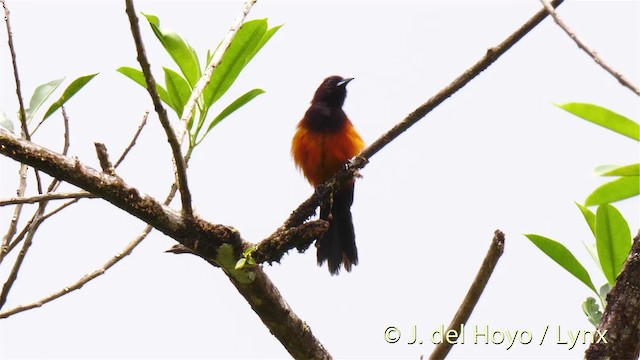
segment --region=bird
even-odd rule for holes
[[[354,79],[334,75],[326,78],[317,89],[306,112],[298,124],[292,141],[291,152],[295,165],[314,188],[324,183],[344,167],[347,162],[361,152],[365,145],[363,140],[342,108],[347,94],[346,85]],[[318,267],[326,261],[331,275],[338,275],[342,264],[348,273],[358,262],[358,255],[355,239],[355,234],[351,211],[354,195],[354,179],[344,184],[327,199],[320,204],[320,219],[329,221],[329,228],[316,242]]]

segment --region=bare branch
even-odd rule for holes
[[[11,56],[17,95],[19,106],[20,123],[21,125],[23,136],[25,139],[30,140],[30,136],[29,131],[27,125],[27,121],[26,112],[22,95],[20,82],[18,70],[17,66],[17,62],[15,50],[13,42],[13,37],[10,22],[10,11],[6,5],[5,0],[0,0],[4,9],[5,17],[5,21],[7,32],[8,40],[8,44],[10,51]]]
[[[504,250],[505,236],[500,230],[496,230],[489,249],[474,280],[471,285],[464,299],[454,317],[448,327],[444,334],[449,334],[453,331],[457,331],[457,336],[451,338],[447,335],[447,339],[451,339],[453,341],[443,341],[435,347],[429,358],[432,359],[444,359],[448,354],[460,333],[460,329],[468,320],[486,286],[489,279],[493,272],[498,261]]]
[[[28,228],[26,237],[20,252],[19,252],[13,267],[0,293],[0,309],[2,308],[6,301],[8,295],[16,279],[28,251],[33,242],[33,239],[38,228],[41,223],[39,219],[42,215],[46,207],[46,202],[40,203],[32,221]]]
[[[118,262],[124,257],[130,254],[133,250],[136,247],[145,239],[152,229],[152,226],[146,226],[142,233],[132,241],[119,253],[113,257],[98,269],[84,276],[75,283],[70,285],[35,302],[24,305],[20,305],[14,308],[0,312],[0,318],[6,318],[12,315],[28,310],[39,307],[62,296],[79,289],[88,282],[102,275],[110,268]]]
[[[92,194],[85,191],[77,191],[79,192],[57,193],[49,193],[28,197],[19,197],[11,198],[4,200],[0,200],[0,206],[12,205],[21,204],[31,204],[40,202],[44,201],[55,200],[78,199],[79,198],[96,198],[97,196]]]
[[[114,165],[114,168],[117,168],[123,161],[129,152],[133,147],[135,145],[138,138],[142,130],[146,124],[149,113],[148,109],[144,114],[141,122],[137,130],[128,146],[125,149],[119,158]]]
[[[220,63],[224,54],[229,47],[235,35],[240,28],[250,10],[257,0],[247,0],[244,4],[241,12],[234,21],[229,31],[214,53],[209,64],[196,84],[189,99],[185,105],[180,124],[180,129],[178,137],[181,141],[186,133],[187,129],[187,123],[194,113],[197,102],[207,85],[210,83],[213,72]]]
[[[69,118],[66,112],[66,109],[64,105],[61,106],[61,111],[63,119],[64,135],[63,134],[64,141],[62,153],[62,155],[66,155],[68,154],[68,150],[70,146],[70,135]]]
[[[150,96],[154,105],[155,110],[164,129],[173,154],[174,161],[178,186],[181,196],[182,212],[187,216],[193,216],[192,199],[188,185],[186,169],[187,166],[181,151],[180,144],[172,127],[169,121],[166,110],[162,104],[156,88],[156,83],[151,72],[150,64],[147,58],[139,27],[138,20],[132,0],[126,0],[126,9],[138,55],[138,60],[142,69]]]
[[[109,161],[109,156],[106,147],[103,143],[95,142],[94,144],[99,162],[102,169],[107,175],[116,176],[115,171],[113,166],[110,160]]]
[[[550,3],[546,0],[540,0],[546,10],[551,16],[559,27],[576,43],[578,47],[587,53],[594,61],[615,78],[623,85],[638,95],[640,95],[640,89],[632,83],[624,76],[619,72],[610,67],[599,55],[579,38],[559,16]]]
[[[10,222],[6,233],[3,238],[2,243],[0,250],[0,264],[4,258],[9,251],[9,244],[13,238],[17,230],[17,227],[22,210],[22,204],[17,204]],[[26,179],[28,167],[24,164],[21,164],[19,171],[19,182],[18,189],[16,193],[18,198],[23,197],[26,189]]]

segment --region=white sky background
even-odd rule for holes
[[[579,307],[591,291],[542,254],[521,233],[538,233],[565,243],[587,268],[598,287],[605,281],[580,242],[593,239],[574,201],[580,202],[605,179],[593,176],[592,168],[605,163],[626,164],[639,161],[638,143],[581,120],[551,105],[571,101],[594,102],[639,121],[639,99],[596,65],[549,18],[476,79],[370,160],[358,182],[353,209],[361,265],[335,278],[315,264],[315,248],[301,255],[293,251],[278,264],[264,268],[295,312],[306,321],[322,343],[337,358],[416,358],[433,350],[428,335],[450,321],[484,257],[495,228],[506,233],[506,250],[468,324],[500,331],[530,331],[534,339],[529,345],[475,344],[469,332],[464,345],[455,346],[449,358],[582,358],[586,345],[579,344],[571,351],[557,340],[567,341],[567,332],[593,329]],[[207,220],[233,226],[249,241],[258,241],[271,234],[312,190],[289,159],[290,139],[315,90],[324,77],[335,74],[354,77],[344,109],[368,144],[441,89],[533,15],[542,6],[537,0],[517,1],[393,2],[371,1],[261,1],[250,12],[249,18],[269,17],[270,25],[285,24],[246,69],[219,105],[223,106],[255,86],[268,91],[212,131],[191,160],[188,172],[196,211]],[[164,254],[175,242],[156,231],[129,257],[79,291],[33,310],[0,321],[0,358],[281,358],[289,356],[223,274],[195,256]],[[121,65],[138,66],[123,1],[9,1],[23,91],[28,99],[37,85],[67,75],[65,86],[78,75],[101,73],[66,106],[71,120],[71,155],[99,169],[92,142],[105,142],[114,161],[131,138],[145,110],[153,108],[145,90],[114,71]],[[4,309],[33,301],[70,284],[100,266],[141,232],[144,224],[101,200],[84,200],[43,224]],[[602,57],[636,84],[640,84],[640,1],[570,1],[560,7],[560,14]],[[163,26],[174,30],[188,40],[201,55],[219,43],[242,6],[240,1],[137,1],[137,10],[159,15]],[[137,144],[118,172],[131,186],[163,199],[172,180],[170,151],[154,113]],[[0,34],[0,109],[11,115],[17,111],[5,30]],[[155,75],[162,80],[161,65],[177,69],[141,18],[143,34]],[[0,158],[0,197],[16,194],[17,163]],[[58,151],[61,147],[61,114],[57,113],[34,139]],[[638,232],[640,214],[637,199],[616,204],[628,221],[633,235]],[[397,325],[404,337],[396,344],[385,343],[383,331]],[[407,345],[413,325],[417,325],[424,344]],[[1,208],[0,218],[3,235],[13,209]],[[0,270],[3,282],[14,253]],[[538,343],[547,324],[550,332],[541,347]]]

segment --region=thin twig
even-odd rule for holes
[[[186,163],[182,154],[180,144],[172,127],[169,121],[166,110],[163,106],[157,92],[155,79],[153,77],[148,59],[147,58],[140,31],[138,20],[132,0],[126,0],[126,10],[138,55],[137,59],[141,66],[147,86],[147,90],[150,95],[161,124],[164,129],[172,151],[175,167],[179,191],[181,196],[182,212],[188,217],[193,216],[192,201],[187,179],[186,167]]]
[[[142,233],[132,241],[119,253],[118,253],[98,269],[84,276],[76,282],[57,291],[33,303],[18,306],[8,310],[0,312],[0,318],[6,318],[12,315],[28,310],[39,307],[60,297],[79,289],[90,281],[105,273],[110,268],[118,262],[125,256],[129,255],[149,233],[153,228],[150,226],[146,226]]]
[[[85,191],[77,191],[79,192],[56,193],[55,192],[32,196],[30,197],[18,197],[0,200],[0,206],[12,205],[21,204],[31,204],[40,202],[44,201],[55,200],[78,199],[79,198],[97,198],[97,196],[92,194]]]
[[[105,145],[103,143],[95,142],[94,144],[99,162],[101,167],[104,172],[110,175],[115,176],[115,171],[113,166],[109,158],[108,152]]]
[[[17,64],[15,48],[14,48],[12,32],[10,22],[10,12],[4,0],[0,0],[4,9],[5,17],[5,21],[7,32],[8,40],[8,44],[10,51],[11,56],[15,82],[16,88],[16,94],[18,98],[19,108],[20,122],[24,138],[30,141],[30,135],[28,130],[27,123],[26,112],[22,95],[20,82]]]
[[[434,349],[429,358],[432,359],[441,359],[445,358],[461,333],[460,328],[465,325],[485,288],[490,277],[500,257],[504,251],[504,247],[505,239],[504,235],[500,230],[496,230],[489,249],[476,276],[459,308],[444,334],[453,334],[452,330],[458,335],[446,337],[447,341],[440,342]]]
[[[187,131],[187,123],[194,113],[197,102],[206,87],[210,82],[215,69],[220,63],[224,54],[229,47],[237,32],[240,28],[250,10],[257,0],[247,0],[244,4],[241,12],[235,19],[226,36],[217,48],[214,53],[209,64],[196,84],[184,108],[182,117],[180,123],[178,138],[182,140]]]
[[[546,10],[551,16],[559,27],[576,43],[578,47],[584,51],[601,67],[615,78],[623,85],[638,95],[640,95],[640,88],[635,85],[619,72],[615,70],[610,66],[592,49],[578,37],[560,17],[548,1],[549,0],[540,0]]]
[[[67,156],[70,145],[70,135],[69,118],[67,114],[64,106],[61,106],[61,111],[63,119],[63,127],[64,131],[63,136],[63,144],[62,155]],[[55,192],[61,183],[59,180],[54,178],[50,184],[47,189],[47,193]],[[36,179],[39,179],[39,174],[40,173],[36,172]]]
[[[9,251],[9,244],[12,240],[16,233],[18,224],[22,211],[23,204],[18,204],[15,208],[6,233],[3,238],[2,243],[0,250],[0,264],[4,258]],[[28,166],[21,163],[19,171],[19,184],[17,189],[16,194],[18,198],[23,197],[26,189],[26,178],[27,174]]]
[[[69,118],[66,112],[65,105],[61,106],[61,111],[63,119],[64,135],[63,134],[64,140],[62,154],[67,156],[70,145],[70,133],[69,122]]]
[[[84,276],[77,281],[43,298],[31,303],[24,305],[20,305],[8,310],[0,312],[0,319],[28,310],[39,307],[81,288],[90,281],[102,275],[108,270],[131,253],[148,235],[154,228],[148,224],[138,236],[99,268]],[[177,186],[173,184],[164,202],[165,205],[169,205],[177,192]],[[46,213],[42,218],[43,220],[50,215]]]
[[[142,130],[146,124],[149,113],[148,109],[144,114],[142,120],[142,121],[138,127],[137,130],[128,146],[125,149],[114,165],[114,168],[117,168],[119,166],[136,143],[137,140]]]
[[[33,242],[33,239],[38,228],[41,223],[38,219],[43,215],[47,202],[41,202],[34,216],[34,220],[29,227],[22,247],[16,258],[14,265],[0,293],[0,309],[2,308],[6,301],[8,295],[17,277],[29,249]]]

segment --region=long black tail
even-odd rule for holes
[[[351,271],[352,266],[358,264],[358,256],[355,241],[355,235],[350,208],[353,202],[354,190],[354,183],[350,184],[345,184],[338,192],[334,193],[333,201],[328,200],[322,203],[320,207],[320,218],[329,221],[330,225],[328,230],[324,234],[316,243],[317,251],[317,261],[320,267],[326,259],[329,270],[332,275],[338,275],[342,263],[347,271]]]

